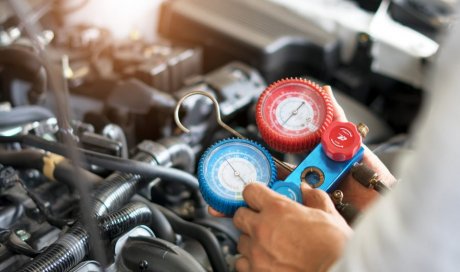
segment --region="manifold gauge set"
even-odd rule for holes
[[[256,120],[259,131],[265,143],[274,150],[285,153],[297,153],[308,154],[295,169],[273,157],[262,145],[245,137],[221,121],[219,105],[213,96],[204,91],[194,91],[187,94],[178,102],[176,109],[176,123],[184,131],[189,132],[180,122],[178,114],[181,103],[191,95],[204,95],[212,100],[215,107],[218,124],[237,137],[222,140],[209,147],[201,157],[198,167],[198,176],[201,193],[208,204],[217,211],[231,217],[238,208],[246,205],[242,195],[243,188],[249,183],[258,182],[297,202],[303,203],[300,185],[303,181],[315,188],[329,192],[335,189],[343,176],[357,163],[362,160],[363,154],[362,140],[368,128],[361,124],[357,126],[353,123],[334,121],[333,107],[329,95],[324,88],[308,80],[291,78],[278,81],[267,88],[259,97],[256,110]],[[277,180],[277,170],[280,166],[290,173],[284,180]]]

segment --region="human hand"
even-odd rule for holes
[[[301,185],[304,202],[303,206],[279,194],[260,184],[254,183],[246,186],[242,195],[250,208],[241,207],[237,210],[233,218],[234,225],[242,232],[238,245],[238,250],[242,256],[236,262],[236,269],[241,272],[252,271],[326,271],[341,254],[346,241],[353,232],[345,221],[337,212],[329,196],[323,191],[312,189],[306,184]]]
[[[355,180],[349,172],[342,180],[338,188],[340,190],[344,193],[344,202],[353,204],[357,209],[362,211],[378,198],[379,194],[375,190],[364,187]],[[362,162],[378,174],[380,179],[386,186],[391,187],[396,180],[387,168],[374,153],[365,146],[365,149]],[[343,108],[339,105],[334,96],[330,86],[323,86],[324,89],[330,97],[333,105],[333,109],[334,121],[348,122]],[[282,168],[278,168],[278,180],[284,180],[289,173]],[[224,215],[214,210],[213,208],[209,207],[208,210],[211,215],[221,217]]]
[[[337,189],[341,190],[344,194],[344,197],[343,201],[352,204],[359,210],[363,210],[367,207],[379,197],[379,193],[372,189],[366,188],[354,179],[349,172],[342,180]],[[365,149],[362,162],[368,166],[371,169],[377,173],[380,179],[386,186],[391,187],[396,181],[395,177],[390,172],[387,168],[375,154],[364,145]],[[328,94],[330,96],[334,111],[334,121],[347,122],[347,118],[343,109],[336,100],[329,85],[323,87]]]

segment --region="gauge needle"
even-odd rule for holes
[[[236,170],[230,163],[228,160],[225,160],[232,169],[234,171],[234,175],[238,177],[244,184],[245,185],[247,184],[241,176],[239,172],[237,171]]]
[[[302,102],[300,106],[292,112],[288,118],[283,122],[283,125],[285,125],[293,116],[298,114],[298,112],[300,109],[305,103],[306,102]]]

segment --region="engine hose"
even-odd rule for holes
[[[176,235],[171,225],[171,224],[163,213],[149,201],[145,198],[139,195],[135,195],[132,199],[132,201],[142,202],[147,205],[150,209],[152,214],[152,220],[149,226],[155,234],[155,236],[162,239],[175,244],[176,239],[175,235]]]
[[[139,188],[142,178],[140,175],[127,173],[115,172],[106,178],[96,190],[95,195],[94,193],[93,213],[97,218],[111,211],[119,208],[130,200],[135,195]],[[133,156],[133,159],[154,165],[156,162],[153,157],[145,153],[141,152]]]
[[[15,168],[23,168],[38,169],[43,169],[44,162],[43,158],[45,155],[44,153],[37,150],[28,150],[12,151],[0,150],[0,163],[4,165],[11,166]]]
[[[191,189],[197,202],[199,207],[203,207],[206,205],[199,192],[199,186],[196,177],[186,172],[172,168],[161,166],[148,164],[148,163],[126,159],[99,153],[92,151],[79,148],[79,151],[82,153],[83,157],[88,163],[96,165],[109,170],[140,175],[145,178],[152,179],[159,178],[165,181],[178,182]],[[65,157],[68,156],[68,148],[64,145],[60,143],[48,141],[32,135],[18,135],[14,136],[0,136],[0,143],[18,143],[46,150],[50,152],[58,154]]]
[[[33,52],[21,47],[8,47],[6,48],[0,48],[0,65],[8,68],[17,67],[21,69],[21,72],[26,74],[32,77],[32,89],[30,92],[28,99],[30,104],[40,103],[47,88],[47,75],[46,70],[39,56]],[[10,98],[15,106],[19,106],[21,104],[21,99],[14,97],[15,93],[11,90]]]
[[[100,217],[109,212],[119,208],[130,200],[137,191],[140,184],[143,179],[142,175],[126,173],[115,172],[104,180],[94,194],[94,200],[91,210],[95,217]],[[79,257],[77,262],[71,262],[66,259],[63,261],[59,254],[53,255],[46,250],[43,254],[41,254],[34,259],[38,259],[40,264],[43,258],[45,258],[55,260],[58,264],[63,263],[67,265],[65,269],[69,269],[78,263],[88,252],[86,250],[81,259]],[[137,161],[129,160],[124,160],[130,162],[141,162],[152,168],[156,162],[152,155],[141,151],[132,158]],[[82,251],[90,246],[86,245],[86,247],[80,249]],[[71,256],[67,258],[75,259],[75,256]],[[34,261],[29,265],[34,265]],[[42,271],[40,270],[30,270],[33,271]],[[56,270],[48,270],[52,272]],[[60,240],[57,241],[58,245]]]
[[[89,251],[89,235],[79,222],[65,234],[43,252],[19,270],[21,272],[57,272],[66,271],[80,262]]]
[[[46,108],[38,106],[23,106],[19,107],[15,107],[9,111],[4,111],[0,112],[0,128],[9,128],[22,125],[33,122],[45,120],[54,117],[54,114]]]
[[[71,232],[66,234],[60,239],[41,254],[36,257],[28,266],[24,267],[22,271],[31,271],[36,272],[43,271],[47,272],[58,271],[66,271],[80,262],[86,255],[89,251],[88,234],[78,222],[77,225],[71,228]],[[122,206],[136,193],[141,177],[138,175],[115,172],[104,180],[94,194],[94,201],[90,211],[96,218],[100,218],[105,214]],[[85,242],[77,248],[71,248],[68,255],[61,255],[62,245],[61,240],[73,239],[73,231],[80,230],[85,236],[76,237],[83,239]],[[133,158],[145,161],[154,161],[152,157],[140,152]],[[54,271],[54,267],[60,268]]]
[[[99,220],[100,229],[103,235],[107,236],[110,239],[112,239],[131,230],[133,227],[144,224],[149,225],[151,221],[152,217],[152,213],[149,207],[143,203],[139,202],[131,202],[118,211],[107,215],[103,217]]]
[[[54,154],[42,152],[38,150],[26,149],[25,150],[13,151],[0,150],[0,164],[11,166],[15,168],[24,168],[35,169],[41,171],[49,178],[53,180],[58,180],[74,188],[73,179],[74,171],[80,171],[80,174],[84,181],[94,185],[99,183],[102,179],[102,178],[83,168],[77,168],[67,160],[56,160]],[[46,171],[45,169],[50,169],[50,171]]]
[[[82,261],[89,251],[89,234],[79,222],[65,234],[43,252],[18,271],[21,272],[62,272],[68,270]],[[124,233],[141,224],[148,224],[151,220],[151,212],[149,207],[142,203],[136,202],[127,205],[118,211],[100,218],[99,221],[99,228],[103,236],[112,239]]]
[[[176,215],[172,212],[165,208],[159,205],[155,204],[144,198],[142,196],[136,195],[133,200],[141,202],[149,206],[152,210],[157,209],[161,211],[166,217],[170,223],[176,233],[195,239],[202,245],[205,250],[207,254],[212,267],[214,271],[228,271],[228,266],[223,255],[219,242],[213,233],[206,228],[201,226],[184,220]]]

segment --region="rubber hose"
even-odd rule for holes
[[[105,179],[97,189],[94,195],[93,214],[97,217],[101,216],[115,209],[119,208],[130,200],[135,195],[139,188],[142,179],[140,175],[119,172],[115,172]],[[155,160],[151,156],[144,153],[139,153],[132,158],[134,159],[148,163],[155,164]]]
[[[45,120],[54,117],[54,114],[46,108],[38,106],[23,106],[19,107],[15,107],[9,111],[0,111],[0,128],[7,128],[19,126],[37,121]]]
[[[40,98],[45,92],[47,88],[47,76],[45,68],[43,64],[38,55],[24,48],[18,47],[10,47],[6,48],[0,48],[0,65],[7,67],[20,67],[27,74],[31,75],[34,81],[33,86],[31,92],[30,102],[35,103],[39,102]]]
[[[171,224],[172,227],[176,233],[190,237],[197,240],[201,244],[205,250],[207,254],[211,264],[213,271],[228,271],[228,267],[222,252],[219,242],[213,233],[204,227],[184,220],[176,215],[174,213],[163,207],[153,203],[146,199],[140,196],[136,196],[134,199],[137,201],[141,201],[152,209],[157,209],[163,213]]]
[[[51,245],[43,252],[18,271],[21,272],[59,272],[66,271],[80,262],[89,251],[89,236],[86,230],[82,226],[82,225],[78,223],[71,228],[68,232]]]
[[[12,151],[0,150],[0,163],[4,165],[11,166],[15,168],[27,168],[41,170],[43,169],[44,163],[43,159],[45,155],[44,153],[37,150],[30,150]]]
[[[130,174],[115,172],[103,181],[97,190],[94,195],[94,201],[92,205],[92,212],[96,218],[100,218],[105,214],[111,211],[119,208],[131,199],[133,195],[137,192],[138,186],[141,179],[139,175]],[[85,238],[84,245],[69,251],[69,255],[62,256],[61,249],[61,239],[72,239],[72,233],[66,234],[43,253],[36,257],[29,265],[25,267],[23,271],[32,271],[36,272],[45,271],[66,271],[80,262],[89,251],[89,245],[87,239],[88,234],[79,223],[70,230],[77,228],[82,230],[85,234],[86,238],[82,236],[76,238]],[[133,159],[155,162],[152,157],[144,153],[139,153]],[[60,268],[57,270],[53,270],[56,266]],[[54,250],[55,247],[60,250]],[[56,265],[52,265],[55,261]]]
[[[164,214],[158,209],[147,200],[139,195],[135,195],[132,199],[134,201],[141,202],[145,204],[150,208],[152,215],[152,221],[149,226],[154,232],[156,237],[157,237],[172,243],[175,243],[176,239],[175,235],[176,235],[170,223]]]
[[[139,202],[131,202],[118,211],[103,217],[99,220],[100,229],[103,235],[107,236],[110,239],[112,239],[131,230],[134,227],[139,225],[150,224],[152,217],[152,213],[149,207],[143,203]]]
[[[79,148],[79,150],[88,163],[96,165],[109,170],[135,174],[151,179],[159,178],[165,181],[178,182],[193,190],[195,194],[199,193],[199,185],[197,179],[192,175],[183,171],[175,169],[156,165],[156,166],[142,162],[140,162],[99,153],[92,151]],[[12,143],[17,142],[26,145],[46,150],[53,153],[66,157],[68,156],[68,150],[66,146],[60,143],[48,141],[32,135],[18,135],[16,136],[0,136],[0,143]]]
[[[140,183],[142,179],[140,175],[116,172],[115,172],[104,180],[94,194],[94,201],[92,205],[92,212],[96,218],[100,218],[105,214],[111,211],[119,208],[130,200],[137,191]],[[89,245],[87,243],[85,248],[80,247],[80,252],[74,252],[73,256],[69,256],[68,259],[75,259],[75,256],[83,256],[75,263],[74,261],[64,260],[60,257],[59,252],[55,252],[56,255],[48,254],[48,250],[38,256],[33,260],[38,259],[38,264],[41,264],[43,258],[54,260],[59,264],[64,263],[66,271],[77,264],[88,252]],[[142,152],[139,152],[133,159],[153,164],[156,163],[152,156]],[[35,262],[34,261],[29,265],[33,266]],[[30,270],[33,271],[41,271],[39,270]],[[83,255],[83,250],[86,250]],[[119,227],[123,230],[122,226]],[[64,235],[65,238],[68,235]],[[42,270],[44,268],[40,266]]]
[[[86,182],[93,186],[101,183],[103,180],[101,177],[83,168],[77,168],[76,166],[72,165],[70,161],[65,160],[58,163],[55,168],[53,174],[56,180],[64,183],[71,186],[71,187],[75,187],[73,176],[75,175],[75,171],[80,171],[78,176],[82,178]]]
[[[38,150],[25,149],[27,150],[12,151],[0,150],[0,164],[11,166],[15,168],[28,168],[37,170],[42,171],[44,167],[44,158],[46,154]],[[102,178],[85,169],[81,168],[75,168],[68,160],[63,160],[56,164],[53,173],[55,179],[73,187],[76,185],[72,184],[73,181],[74,171],[78,169],[83,179],[91,184],[99,184]]]
[[[21,272],[60,272],[67,271],[82,261],[89,251],[89,236],[87,232],[79,222],[65,234],[38,256],[18,271]],[[124,233],[141,224],[148,224],[151,220],[151,213],[149,207],[142,203],[136,202],[127,205],[118,211],[100,218],[99,221],[99,226],[103,236],[112,239]]]

